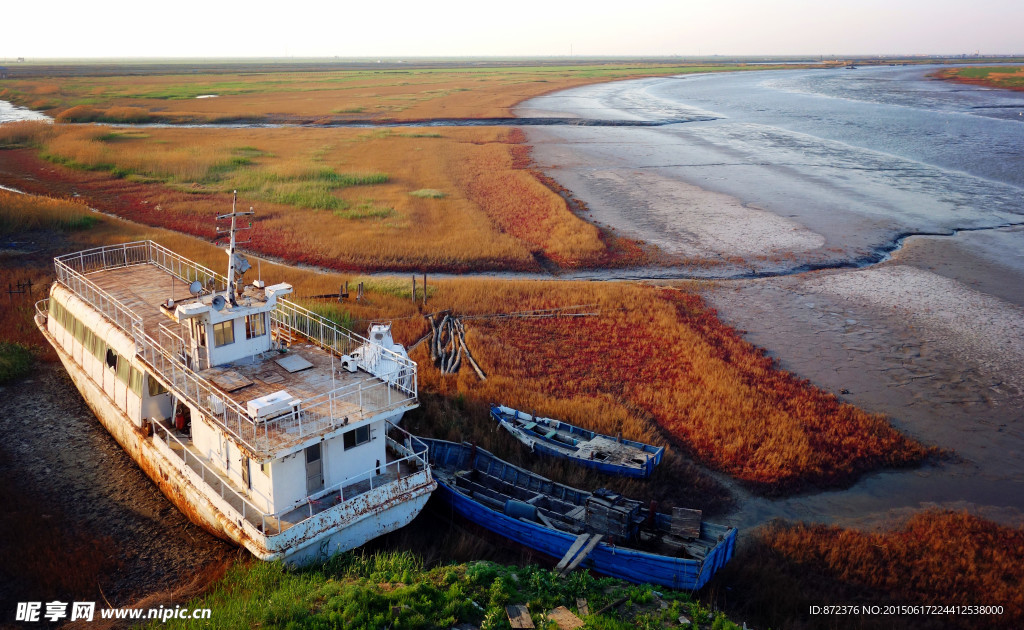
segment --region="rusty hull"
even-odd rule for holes
[[[428,468],[316,514],[274,536],[265,536],[256,526],[244,519],[233,520],[215,501],[223,501],[219,496],[211,497],[203,490],[204,482],[191,479],[197,475],[182,462],[178,464],[161,451],[162,441],[135,427],[129,419],[47,331],[44,323],[38,326],[58,354],[64,366],[90,408],[105,428],[177,508],[192,521],[217,537],[242,546],[262,560],[284,559],[288,563],[300,564],[359,546],[376,537],[408,524],[422,509],[436,485]]]

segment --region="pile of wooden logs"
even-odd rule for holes
[[[442,373],[451,374],[458,372],[464,359],[471,366],[481,380],[486,380],[486,376],[473,357],[466,343],[465,334],[465,328],[461,318],[453,315],[447,311],[435,314],[431,313],[425,316],[431,327],[429,338],[431,360],[440,369]]]

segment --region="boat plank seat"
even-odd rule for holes
[[[547,432],[544,436],[546,439],[550,439],[557,434],[557,430],[555,429],[551,429],[551,430]]]
[[[525,430],[530,430],[534,429],[537,425],[537,423],[535,422],[530,422],[523,426],[524,431]]]

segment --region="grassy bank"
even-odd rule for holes
[[[941,79],[993,88],[1024,91],[1024,66],[1008,66],[992,67],[983,67],[952,68],[941,70],[931,75]]]
[[[425,568],[418,556],[408,552],[380,552],[369,554],[357,551],[336,556],[324,565],[305,570],[287,571],[281,565],[257,562],[235,566],[206,596],[188,603],[189,608],[211,608],[213,617],[208,621],[174,621],[149,627],[194,628],[330,628],[375,629],[450,628],[465,622],[485,630],[511,628],[504,607],[510,604],[526,604],[537,628],[558,628],[544,613],[562,605],[579,615],[577,598],[585,598],[591,614],[582,616],[587,628],[622,629],[678,627],[681,615],[694,623],[690,627],[724,630],[740,628],[720,613],[713,612],[683,593],[597,577],[583,570],[562,578],[552,571],[535,566],[513,567],[482,561]]]

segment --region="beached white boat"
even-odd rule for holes
[[[391,338],[389,325],[376,324],[365,339],[286,299],[292,286],[241,282],[239,271],[247,265],[236,253],[232,227],[227,278],[150,241],[87,250],[55,258],[56,281],[37,307],[36,321],[99,420],[180,510],[212,533],[243,546],[260,558],[300,563],[349,549],[411,522],[436,486],[422,449],[411,449],[414,438],[395,426],[405,412],[417,406],[417,366]],[[222,216],[233,220],[244,212]]]

